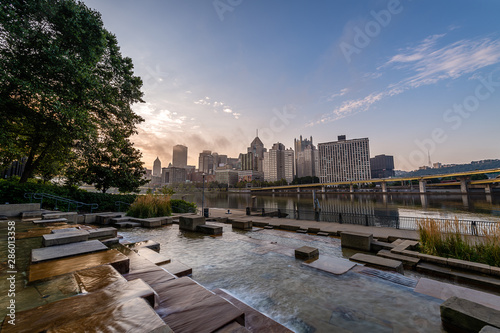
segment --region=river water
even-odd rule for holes
[[[390,194],[386,195],[378,194],[329,194],[317,196],[322,212],[332,213],[355,214],[382,216],[445,218],[457,218],[465,220],[493,221],[500,222],[500,194],[488,195],[475,195],[463,196],[459,194],[449,194],[445,195],[433,194],[424,195],[412,194]],[[280,209],[287,211],[314,211],[313,198],[311,194],[289,195],[258,195],[247,193],[231,193],[211,192],[205,191],[204,196],[204,207],[232,209],[242,209],[252,205],[253,200],[255,208]],[[201,208],[203,193],[174,194],[174,199],[183,197],[187,200],[194,202]]]

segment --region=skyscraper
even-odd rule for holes
[[[310,140],[304,139],[303,140],[301,135],[299,140],[295,139],[294,141],[295,151],[295,176],[300,178],[308,176],[312,177],[317,176],[317,172],[319,171],[319,166],[317,165],[319,160],[318,152],[316,148],[313,144],[312,136],[311,135]]]
[[[204,150],[199,155],[199,172],[202,172],[206,174],[213,174],[214,168],[214,157],[212,156],[212,152],[209,150]]]
[[[185,168],[187,165],[187,157],[188,149],[186,146],[182,145],[175,145],[173,148],[173,154],[172,163],[173,167]]]
[[[346,181],[367,180],[371,178],[370,165],[369,138],[346,140],[345,135],[338,137],[338,141],[318,144],[320,172],[320,180],[322,183],[333,182]]]
[[[371,175],[372,178],[388,178],[394,176],[394,160],[393,156],[385,155],[378,155],[370,159]]]
[[[263,169],[263,164],[264,154],[267,150],[264,146],[264,145],[260,139],[257,135],[253,141],[251,142],[250,147],[247,148],[247,153],[252,153],[253,155],[254,161],[252,164],[252,169],[256,171],[262,171]]]
[[[264,177],[265,181],[276,181],[284,179],[289,183],[293,181],[294,173],[294,151],[291,149],[285,149],[284,145],[278,142],[273,145],[271,149],[264,153],[263,165]]]
[[[153,173],[152,175],[157,177],[161,176],[161,162],[158,157],[157,158],[154,162],[153,167]]]

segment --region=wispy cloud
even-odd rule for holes
[[[333,101],[335,98],[343,96],[347,94],[349,90],[348,88],[343,88],[345,89],[341,89],[340,92],[333,94],[327,98],[327,101]]]
[[[211,98],[207,96],[203,98],[195,101],[192,103],[203,106],[208,106],[212,108],[213,113],[217,113],[222,112],[228,114],[232,114],[235,119],[239,119],[239,116],[241,116],[241,113],[236,112],[228,105],[223,102],[217,101],[211,102]]]
[[[493,39],[488,37],[475,40],[465,39],[440,47],[436,44],[446,35],[443,34],[429,36],[417,45],[401,50],[381,66],[377,68],[377,72],[370,74],[371,78],[377,78],[382,75],[373,75],[385,70],[396,70],[410,74],[407,77],[395,83],[391,83],[383,91],[373,92],[362,98],[345,101],[331,112],[322,116],[315,124],[325,123],[338,120],[370,109],[372,105],[386,98],[400,94],[405,91],[427,85],[431,85],[443,80],[455,79],[474,72],[484,67],[500,62],[500,40]]]

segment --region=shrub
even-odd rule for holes
[[[469,231],[470,225],[460,224],[457,218],[453,221],[447,220],[439,223],[433,219],[424,219],[418,221],[418,225],[420,237],[421,251],[428,254],[482,263],[494,266],[500,267],[500,223],[494,223],[484,226],[474,227],[477,234],[482,236],[475,236],[463,235]]]
[[[167,216],[171,215],[172,210],[171,206],[170,197],[165,195],[147,194],[138,196],[132,204],[127,212],[127,215],[138,218],[146,218]]]
[[[178,199],[172,199],[171,202],[172,212],[175,213],[196,213],[197,211],[197,207],[195,203],[182,200]]]

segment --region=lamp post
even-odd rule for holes
[[[203,173],[202,176],[202,216],[204,216],[204,191],[205,185],[204,187],[205,177],[205,173]]]

